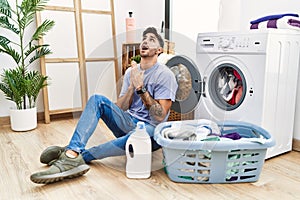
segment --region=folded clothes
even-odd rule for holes
[[[278,14],[265,16],[257,19],[250,22],[251,24],[255,24],[266,21],[275,19],[279,19],[283,17],[288,16],[299,17],[299,15],[294,13],[286,13],[284,14]]]
[[[289,19],[288,22],[288,24],[292,25],[290,26],[295,26],[300,28],[300,21],[296,19]]]
[[[300,19],[296,17],[288,16],[284,16],[284,17],[277,19],[272,19],[258,23],[254,24],[251,24],[250,29],[265,29],[269,28],[280,29],[287,29],[300,30]]]

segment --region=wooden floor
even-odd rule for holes
[[[77,119],[65,119],[61,120],[53,121],[49,124],[39,123],[37,129],[27,132],[12,132],[9,127],[0,127],[0,199],[3,200],[26,199],[60,200],[61,199],[123,199],[127,200],[136,199],[150,199],[154,200],[167,199],[201,199],[205,200],[214,199],[244,199],[258,199],[287,200],[300,199],[300,153],[293,151],[270,159],[265,162],[259,181],[252,183],[224,184],[197,184],[175,183],[170,180],[162,169],[162,154],[161,150],[155,152],[153,156],[152,173],[151,178],[144,180],[133,180],[127,178],[124,171],[125,167],[125,157],[119,157],[109,158],[92,162],[90,171],[85,175],[81,177],[47,185],[40,185],[31,182],[29,178],[31,173],[48,168],[39,162],[39,156],[42,150],[51,145],[66,145],[70,138],[75,127]],[[111,134],[101,122],[88,145],[91,145],[106,141],[112,138]]]

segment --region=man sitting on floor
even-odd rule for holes
[[[116,104],[111,101],[107,98],[101,95],[94,95],[90,97],[80,118],[69,144],[65,147],[53,146],[49,147],[43,151],[40,157],[41,162],[51,166],[48,170],[32,174],[30,178],[34,183],[50,183],[68,178],[73,178],[85,174],[89,169],[88,163],[96,159],[100,159],[111,156],[116,156],[125,155],[125,145],[128,138],[135,128],[138,121],[143,121],[146,125],[146,129],[152,140],[152,151],[156,150],[161,147],[153,140],[154,130],[156,125],[167,120],[172,102],[175,100],[175,95],[178,87],[175,77],[169,68],[157,62],[158,55],[163,52],[164,41],[154,27],[149,27],[143,33],[143,38],[140,47],[141,62],[137,65],[136,63],[125,72],[122,88]],[[101,118],[116,137],[114,140],[86,149],[86,145]]]

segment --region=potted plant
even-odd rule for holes
[[[29,69],[29,67],[33,62],[46,55],[51,53],[48,44],[38,44],[38,40],[48,32],[54,25],[54,21],[49,20],[45,20],[34,30],[32,35],[27,40],[29,32],[27,29],[35,20],[36,12],[44,10],[46,4],[49,0],[24,0],[19,4],[18,0],[15,1],[14,9],[9,3],[8,0],[0,0],[0,53],[7,55],[15,62],[16,66],[4,69],[0,76],[0,89],[4,94],[7,99],[13,101],[16,105],[16,109],[10,108],[10,114],[11,128],[16,131],[26,131],[36,128],[37,124],[36,100],[41,89],[47,85],[48,77],[43,75],[37,70]],[[10,33],[11,38],[6,35],[2,35],[5,31]]]
[[[130,61],[134,61],[138,64],[139,64],[141,60],[141,56],[139,55],[137,55],[132,57],[131,56]]]

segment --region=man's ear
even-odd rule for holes
[[[160,47],[156,49],[158,50],[155,52],[159,55],[161,53],[163,53],[163,49],[164,48]]]

